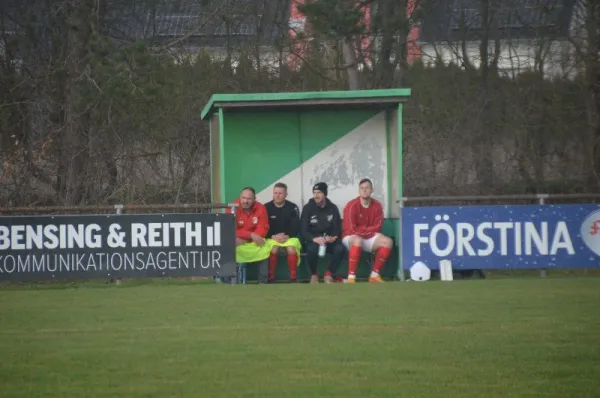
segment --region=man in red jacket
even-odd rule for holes
[[[376,253],[375,260],[368,282],[379,283],[383,281],[379,273],[389,256],[393,246],[392,240],[381,233],[384,216],[383,208],[380,202],[372,197],[373,187],[371,180],[366,178],[359,182],[359,196],[347,203],[344,210],[343,223],[342,242],[349,251],[349,268],[348,283],[356,283],[356,270],[363,250],[372,253]]]
[[[242,190],[239,198],[232,202],[240,205],[236,213],[236,247],[246,243],[253,242],[259,246],[265,245],[265,238],[269,229],[269,221],[267,212],[265,206],[255,200],[255,190],[251,187],[247,187]],[[227,212],[230,212],[229,207]]]
[[[259,263],[259,267],[258,278],[260,283],[267,283],[268,275],[268,264],[265,260],[270,256],[271,248],[265,240],[269,227],[269,219],[265,206],[255,200],[255,190],[251,187],[247,187],[242,190],[239,198],[232,202],[240,205],[235,211],[236,227],[236,262],[242,267],[248,263]],[[229,207],[226,212],[231,214],[231,210]]]

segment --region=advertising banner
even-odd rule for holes
[[[174,277],[235,275],[235,220],[232,214],[158,214],[34,216],[0,217],[0,280],[15,281],[58,279],[103,278]]]
[[[439,260],[451,260],[453,269],[516,269],[539,268],[587,268],[600,267],[600,204],[570,204],[566,205],[513,205],[422,207],[406,207],[402,209],[402,250],[403,268],[408,269],[415,263],[421,261],[431,269],[439,269]]]

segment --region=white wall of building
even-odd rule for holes
[[[532,40],[524,40],[505,40],[500,42],[500,52],[498,60],[498,69],[508,76],[513,77],[520,73],[527,71],[538,70],[540,58],[543,62],[544,75],[548,77],[572,77],[576,74],[575,49],[568,40],[556,40],[552,41],[540,39]],[[451,63],[462,65],[465,59],[472,65],[477,68],[481,66],[480,41],[470,41],[465,43],[464,50],[461,43],[427,43],[422,45],[422,59],[425,64],[431,66],[438,57],[446,64]],[[495,48],[494,42],[490,42],[489,55],[489,60],[493,60]]]

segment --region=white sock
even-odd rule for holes
[[[356,275],[355,277],[355,274],[349,274],[348,277],[348,279],[355,279]]]
[[[371,272],[371,277],[375,277],[379,275],[379,273],[374,271]]]

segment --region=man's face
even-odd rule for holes
[[[252,206],[255,200],[254,194],[249,190],[245,190],[241,192],[240,199],[242,209],[247,210],[249,210]]]
[[[372,186],[369,182],[365,182],[359,185],[359,194],[361,198],[366,199],[370,198],[372,194],[373,190]]]
[[[273,191],[273,200],[276,204],[280,204],[284,202],[287,196],[287,193],[285,189],[281,187],[275,187]]]
[[[313,193],[313,197],[317,205],[320,205],[324,203],[325,201],[325,194],[322,192],[318,190],[314,190]]]

